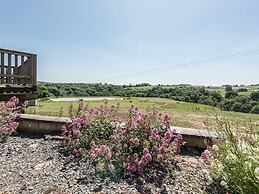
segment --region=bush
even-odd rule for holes
[[[251,93],[250,98],[251,96],[251,99],[255,101],[259,101],[259,91]]]
[[[179,152],[182,138],[180,134],[177,134],[170,129],[170,119],[168,115],[156,112],[148,113],[143,113],[138,110],[138,108],[132,106],[125,118],[119,117],[117,113],[118,107],[114,107],[108,108],[107,105],[104,105],[97,109],[84,109],[79,117],[74,118],[72,125],[67,128],[63,128],[63,134],[68,138],[67,145],[78,156],[83,155],[96,162],[99,170],[107,169],[116,173],[124,172],[135,173],[142,173],[145,167],[146,167],[153,162],[158,163],[162,163],[166,162],[168,158],[172,157],[172,152],[175,154]]]
[[[2,140],[7,139],[5,138],[13,133],[14,133],[18,126],[18,124],[15,120],[17,116],[17,112],[21,107],[18,106],[19,102],[19,99],[15,97],[13,97],[7,102],[0,102],[0,140]]]
[[[241,92],[248,92],[248,89],[246,88],[240,88],[236,91]]]
[[[225,98],[230,99],[234,98],[238,96],[238,92],[231,90],[233,91],[227,91],[225,94]]]
[[[223,186],[232,193],[241,193],[246,194],[257,193],[259,189],[259,141],[258,134],[256,134],[255,129],[252,130],[248,133],[241,133],[237,132],[233,133],[230,127],[229,123],[220,122],[220,126],[222,130],[218,133],[219,138],[216,142],[216,144],[211,147],[207,147],[209,149],[202,153],[202,157],[209,162],[210,162],[212,171],[216,179],[218,179],[221,181],[221,185]]]
[[[251,113],[258,114],[259,114],[259,105],[255,105],[251,110]]]

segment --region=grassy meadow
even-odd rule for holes
[[[187,127],[203,129],[208,127],[211,128],[215,128],[215,114],[219,115],[219,116],[232,122],[234,126],[241,127],[245,127],[254,122],[259,127],[259,114],[248,114],[244,113],[232,112],[221,111],[217,108],[205,105],[175,101],[175,100],[160,98],[130,98],[132,99],[117,100],[113,100],[108,102],[109,105],[120,103],[120,108],[119,110],[121,114],[125,113],[131,105],[139,107],[141,111],[147,112],[148,111],[158,110],[159,111],[168,113],[172,118],[172,125],[182,127]],[[39,100],[37,106],[31,107],[28,108],[26,113],[31,114],[36,114],[54,116],[62,116],[69,117],[71,110],[76,114],[79,104],[78,102],[53,102],[45,100]],[[97,107],[104,103],[103,101],[88,101],[83,103],[88,105],[90,107]]]

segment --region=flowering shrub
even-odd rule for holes
[[[211,163],[211,168],[216,178],[220,180],[221,185],[231,192],[244,193],[244,194],[257,193],[259,190],[259,140],[258,135],[253,130],[248,133],[241,133],[237,132],[233,133],[231,129],[229,124],[221,125],[222,129],[219,134],[219,138],[213,146],[209,147],[206,151],[202,153],[202,158]]]
[[[72,125],[67,128],[63,128],[64,135],[68,138],[67,145],[71,147],[76,155],[80,155],[82,154],[97,162],[97,167],[100,169],[107,169],[113,172],[120,172],[125,171],[131,173],[142,173],[145,167],[146,167],[153,162],[162,163],[166,161],[168,152],[173,150],[174,153],[179,152],[182,139],[181,135],[176,133],[170,129],[170,117],[166,114],[156,112],[150,113],[143,113],[139,111],[137,107],[131,107],[126,117],[124,118],[119,117],[117,113],[118,107],[107,108],[107,104],[97,109],[85,109],[80,116],[73,119]]]
[[[6,137],[14,132],[18,126],[18,124],[15,120],[17,116],[17,112],[21,107],[18,106],[19,102],[19,99],[15,97],[13,97],[7,102],[0,102],[0,139],[2,140],[6,138]],[[26,102],[22,107],[23,107],[27,106]]]

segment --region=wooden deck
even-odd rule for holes
[[[11,96],[16,96],[23,100],[37,99],[37,55],[30,53],[11,50],[5,49],[0,48],[0,100],[8,100]]]

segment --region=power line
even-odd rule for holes
[[[110,77],[96,81],[98,82],[107,81],[122,78],[126,78],[128,77],[151,73],[164,71],[166,70],[168,71],[177,70],[189,68],[195,66],[203,65],[208,64],[222,62],[232,60],[237,58],[249,56],[254,55],[258,55],[259,53],[259,49],[254,49],[252,50],[251,50],[240,52],[235,53],[227,55],[219,56],[211,58],[204,59],[190,62],[180,64],[176,65],[167,66],[167,67],[160,68],[144,71],[127,74],[111,77]]]

